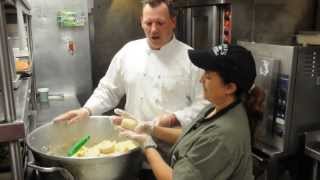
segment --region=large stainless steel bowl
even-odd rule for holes
[[[74,158],[66,156],[67,149],[78,139],[86,135],[90,135],[91,137],[86,146],[91,146],[100,142],[105,139],[116,140],[125,140],[118,136],[118,132],[113,126],[108,116],[101,116],[99,117],[90,117],[90,119],[82,121],[69,125],[65,123],[49,123],[36,129],[27,136],[27,145],[32,152],[35,158],[35,162],[29,163],[29,167],[35,168],[41,172],[47,172],[49,176],[52,176],[49,172],[54,172],[53,176],[56,176],[60,174],[67,179],[87,180],[128,179],[134,179],[137,175],[141,167],[143,156],[140,148],[137,148],[126,153],[106,157],[86,158]]]

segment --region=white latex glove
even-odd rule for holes
[[[119,127],[120,132],[119,135],[125,137],[126,137],[135,141],[139,143],[143,149],[151,147],[156,148],[158,148],[157,147],[156,143],[155,143],[150,135],[143,133],[137,133],[137,132],[126,129]]]
[[[123,129],[124,128],[128,129],[133,130],[139,133],[144,133],[150,135],[152,134],[154,126],[154,122],[152,121],[142,121],[136,118],[128,112],[124,110],[116,108],[114,111],[115,113],[116,114],[122,117],[122,120],[126,118],[131,119],[135,121],[136,121],[136,123],[135,128],[128,127],[131,125],[127,126],[123,126],[121,120],[119,123],[119,120],[113,120],[114,124],[120,125]]]
[[[140,133],[144,133],[150,135],[152,135],[154,129],[154,125],[155,126],[153,121],[149,121],[143,122],[140,121],[136,127],[135,130],[135,132]]]
[[[171,127],[179,125],[179,123],[176,117],[173,113],[167,113],[163,114],[159,116],[158,116],[154,119],[155,123],[154,125],[156,126],[165,127]]]
[[[118,119],[112,118],[114,119],[113,122],[115,125],[118,125],[122,127],[123,128],[133,130],[136,128],[141,121],[136,118],[132,115],[124,110],[116,108],[114,111],[115,113],[116,114],[120,116],[120,120],[118,117]]]
[[[67,122],[69,124],[82,120],[89,118],[90,112],[88,109],[84,108],[79,108],[81,109],[72,110],[58,116],[53,119],[54,122]]]
[[[132,119],[138,121],[140,120],[137,119],[132,115],[128,112],[122,109],[116,108],[115,110],[114,108],[114,113],[122,117],[123,118],[127,118]]]

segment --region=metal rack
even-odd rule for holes
[[[9,146],[11,161],[11,165],[12,179],[16,180],[20,180],[24,179],[23,163],[20,144],[19,140],[25,137],[25,126],[24,119],[26,112],[28,109],[29,96],[29,91],[31,84],[31,79],[24,80],[21,86],[19,86],[18,90],[14,91],[13,84],[13,79],[11,69],[14,68],[12,63],[12,50],[9,45],[6,24],[7,26],[5,13],[16,13],[18,24],[19,36],[23,35],[24,29],[24,20],[23,16],[30,16],[30,6],[27,0],[0,0],[0,85],[2,92],[1,100],[3,104],[2,110],[5,122],[0,124],[0,143],[8,142]],[[29,43],[24,45],[29,46],[29,51],[32,52],[32,47],[29,39]],[[31,25],[28,21],[27,24]]]

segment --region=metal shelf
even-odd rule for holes
[[[20,0],[24,6],[26,10],[27,9],[29,12],[31,10],[31,6],[29,2],[26,0]]]
[[[30,3],[26,0],[4,0],[4,4],[7,5],[14,7],[12,8],[17,8],[17,2],[20,2],[21,4],[21,8],[23,13],[29,15],[31,15],[31,11],[30,13],[31,8]],[[16,13],[13,9],[9,8],[11,9],[7,9],[6,13]]]
[[[24,80],[23,87],[20,83],[18,90],[14,91],[12,80],[16,72],[12,70],[14,66],[13,60],[13,53],[8,40],[7,27],[6,29],[7,24],[5,16],[6,11],[16,11],[19,36],[23,39],[25,35],[23,29],[24,31],[24,16],[30,14],[30,6],[28,2],[24,0],[0,0],[0,75],[0,81],[2,93],[1,100],[4,106],[0,108],[5,115],[4,119],[9,122],[0,124],[0,142],[8,142],[10,153],[12,179],[17,180],[24,180],[23,159],[19,139],[25,137],[26,123],[24,119],[28,113],[29,93],[31,78],[28,80]],[[24,48],[24,43],[21,43],[21,47]],[[30,46],[30,43],[25,46]]]
[[[25,80],[21,80],[20,85],[18,89],[14,91],[15,107],[16,107],[17,119],[22,119],[20,120],[26,119],[26,115],[25,110],[27,110],[28,109],[29,91],[32,79],[30,78],[29,78]],[[1,101],[0,106],[0,122],[5,120],[4,119],[3,105]],[[0,96],[2,99],[2,95],[0,92]],[[1,126],[1,122],[0,124]]]
[[[24,138],[25,136],[25,129],[24,122],[22,121],[16,121],[12,123],[10,123],[0,124],[0,143],[4,142],[8,142],[15,141],[18,139]]]

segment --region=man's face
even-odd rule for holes
[[[169,10],[165,3],[163,3],[158,6],[153,8],[149,5],[148,4],[144,6],[142,15],[141,20],[141,25],[148,40],[149,46],[150,44],[151,49],[159,49],[161,48],[172,39],[173,33],[173,31],[176,26],[176,22],[175,18],[170,17]]]

